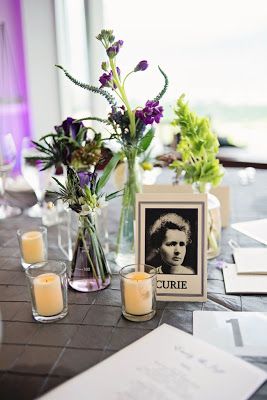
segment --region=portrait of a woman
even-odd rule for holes
[[[189,221],[188,221],[176,213],[171,212],[169,213],[165,213],[158,218],[151,226],[149,232],[149,243],[150,253],[146,258],[146,262],[156,267],[158,273],[167,274],[176,274],[191,275],[196,273],[192,266],[187,265],[184,263],[188,245],[191,241],[191,229]]]

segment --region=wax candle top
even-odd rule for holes
[[[38,276],[34,279],[34,283],[35,282],[39,284],[49,285],[50,284],[56,280],[60,279],[59,278],[55,273],[45,273]]]
[[[58,314],[63,310],[64,304],[60,278],[57,274],[53,273],[45,273],[35,277],[33,282],[35,299],[36,309],[39,315],[46,316],[52,316]]]
[[[143,280],[148,279],[152,277],[151,274],[145,273],[147,272],[143,272],[137,271],[139,272],[132,272],[126,275],[125,277],[129,279],[135,280],[139,281],[137,280]]]
[[[41,237],[41,232],[37,231],[28,231],[30,232],[25,232],[22,236],[23,239],[26,240],[35,240],[40,237]]]

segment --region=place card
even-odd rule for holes
[[[72,400],[76,398],[87,400],[89,395],[94,400],[106,399],[113,400],[138,400],[147,398],[165,400],[176,400],[180,399],[195,400],[203,399],[208,400],[223,400],[227,399],[246,400],[260,387],[267,377],[266,372],[207,343],[171,326],[164,324],[146,335],[137,341],[90,369],[68,381],[40,398],[44,400]]]
[[[258,219],[260,220],[255,220],[251,221],[236,223],[232,224],[231,227],[248,236],[266,245],[267,245],[267,219]]]
[[[236,266],[237,272],[239,274],[267,274],[267,248],[251,248],[239,247],[233,249],[233,254]]]
[[[235,264],[226,264],[223,269],[223,273],[225,286],[225,290],[227,294],[238,294],[242,293],[247,294],[267,294],[267,275],[238,274],[237,269]]]
[[[256,356],[267,357],[267,343],[266,339],[267,335],[267,312],[240,312],[202,311],[193,311],[193,335],[206,342],[238,356]]]
[[[220,202],[221,208],[221,213],[222,227],[224,228],[229,226],[229,222],[231,213],[230,202],[230,186],[221,185],[220,186],[211,188],[210,193],[216,196]],[[184,184],[172,185],[157,184],[153,185],[143,185],[143,193],[163,193],[165,192],[170,193],[193,193],[192,185],[188,185]]]

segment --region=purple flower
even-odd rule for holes
[[[114,58],[118,53],[123,44],[123,40],[118,40],[118,41],[113,43],[112,46],[109,47],[106,51],[109,58]]]
[[[81,171],[77,173],[79,178],[80,184],[80,185],[83,189],[84,187],[94,183],[96,179],[96,174],[95,172]]]
[[[101,88],[103,87],[107,87],[111,85],[109,85],[112,80],[113,76],[112,71],[108,72],[110,73],[103,73],[101,77],[100,76],[99,80],[101,84]]]
[[[137,118],[141,120],[146,125],[151,124],[155,123],[153,122],[159,123],[161,118],[163,117],[163,108],[164,107],[160,106],[158,101],[147,101],[145,107],[141,110],[137,110],[135,114]]]
[[[103,73],[101,77],[100,76],[99,80],[101,84],[101,86],[100,88],[106,87],[110,87],[113,77],[113,72],[111,71],[108,73]],[[119,67],[116,67],[117,72],[120,77],[120,71]],[[116,89],[116,86],[113,82],[113,88]]]
[[[71,138],[76,139],[77,134],[79,133],[80,129],[84,127],[83,123],[81,122],[75,122],[74,124],[74,119],[70,117],[69,117],[61,123],[63,124],[59,126],[55,126],[55,128],[56,132],[60,135],[64,135]]]
[[[145,60],[143,60],[139,62],[136,67],[135,66],[134,72],[143,71],[145,71],[148,67],[148,62]]]

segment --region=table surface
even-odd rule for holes
[[[30,301],[24,272],[20,265],[19,250],[15,231],[20,227],[32,229],[40,224],[40,220],[21,216],[0,221],[0,306],[3,322],[2,345],[0,351],[0,398],[4,400],[33,399],[81,372],[91,367],[154,329],[163,323],[167,323],[192,334],[193,310],[236,311],[267,311],[267,296],[252,295],[226,295],[223,280],[222,272],[217,266],[219,260],[232,262],[232,254],[228,243],[229,239],[234,239],[242,246],[261,246],[261,244],[238,232],[229,227],[223,230],[221,253],[218,258],[208,263],[208,301],[204,303],[182,302],[157,302],[157,314],[151,321],[136,323],[125,320],[121,315],[119,279],[118,275],[114,274],[111,285],[103,291],[92,293],[82,293],[69,290],[69,315],[57,323],[49,324],[36,323],[32,318]],[[254,182],[246,186],[241,185],[237,169],[227,169],[224,180],[231,187],[231,222],[257,219],[267,217],[267,171],[257,170]],[[49,244],[48,259],[65,259],[58,248],[56,239],[57,231],[56,227],[49,227],[48,232]],[[109,228],[111,235],[116,233],[119,207],[116,199],[109,207]],[[31,193],[10,193],[10,199],[14,202],[26,206],[33,204],[34,198]],[[267,357],[251,357],[246,360],[267,371]],[[253,399],[267,399],[267,383],[253,395]],[[160,177],[159,182],[167,183],[165,178]]]

